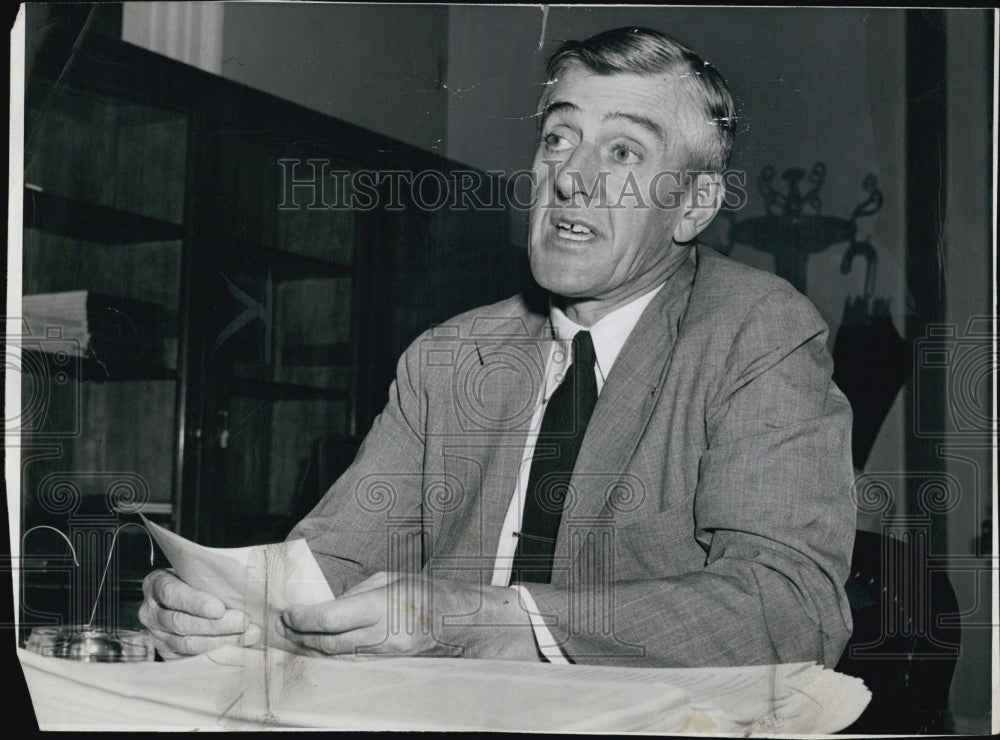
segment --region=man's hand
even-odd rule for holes
[[[478,587],[412,573],[392,574],[378,573],[345,592],[336,600],[310,606],[295,606],[287,608],[275,624],[278,632],[313,655],[356,654],[431,655],[538,661],[538,654],[528,616],[518,603],[518,594],[511,589],[496,587]]]
[[[226,608],[222,601],[208,593],[194,589],[172,573],[164,570],[156,570],[145,577],[143,584],[144,600],[138,615],[141,622],[149,629],[155,640],[155,648],[163,658],[170,659],[203,653],[225,645],[252,645],[260,639],[261,631],[258,625],[251,624],[248,616],[244,612]]]

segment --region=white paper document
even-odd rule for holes
[[[259,644],[295,650],[294,644],[279,635],[274,628],[275,621],[286,607],[294,605],[310,605],[332,600],[334,596],[307,543],[303,539],[243,548],[212,548],[201,546],[150,521],[143,515],[142,520],[180,578],[193,587],[216,596],[228,607],[246,612],[253,623],[261,626],[264,636]]]

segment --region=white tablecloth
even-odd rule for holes
[[[205,730],[286,728],[538,731],[628,731],[737,734],[830,733],[849,725],[871,698],[861,681],[809,663],[715,669],[651,670],[436,658],[368,658],[326,659],[297,656],[277,650],[225,648],[206,655],[164,663],[98,664],[43,657],[21,649],[19,655],[41,730],[148,729]]]

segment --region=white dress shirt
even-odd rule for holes
[[[573,336],[579,331],[588,329],[574,322],[559,308],[550,302],[550,324],[554,335],[548,356],[543,384],[536,404],[519,470],[517,484],[506,514],[499,540],[492,582],[492,586],[510,586],[512,565],[517,545],[516,532],[520,531],[525,498],[533,455],[545,408],[551,396],[562,380],[572,360],[571,343]],[[645,309],[665,283],[606,315],[589,328],[596,355],[595,372],[598,395],[621,349]],[[520,595],[521,606],[528,612],[538,647],[543,656],[551,662],[568,663],[566,657],[555,642],[528,589],[521,585],[513,585]]]

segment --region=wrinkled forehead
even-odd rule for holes
[[[692,72],[685,64],[679,63],[667,71],[647,74],[633,73],[599,74],[576,62],[569,62],[560,69],[554,79],[548,81],[539,99],[537,111],[541,125],[547,112],[556,105],[566,103],[595,112],[614,112],[629,110],[657,118],[671,125],[690,124],[695,131],[707,118],[702,102],[691,79]]]

